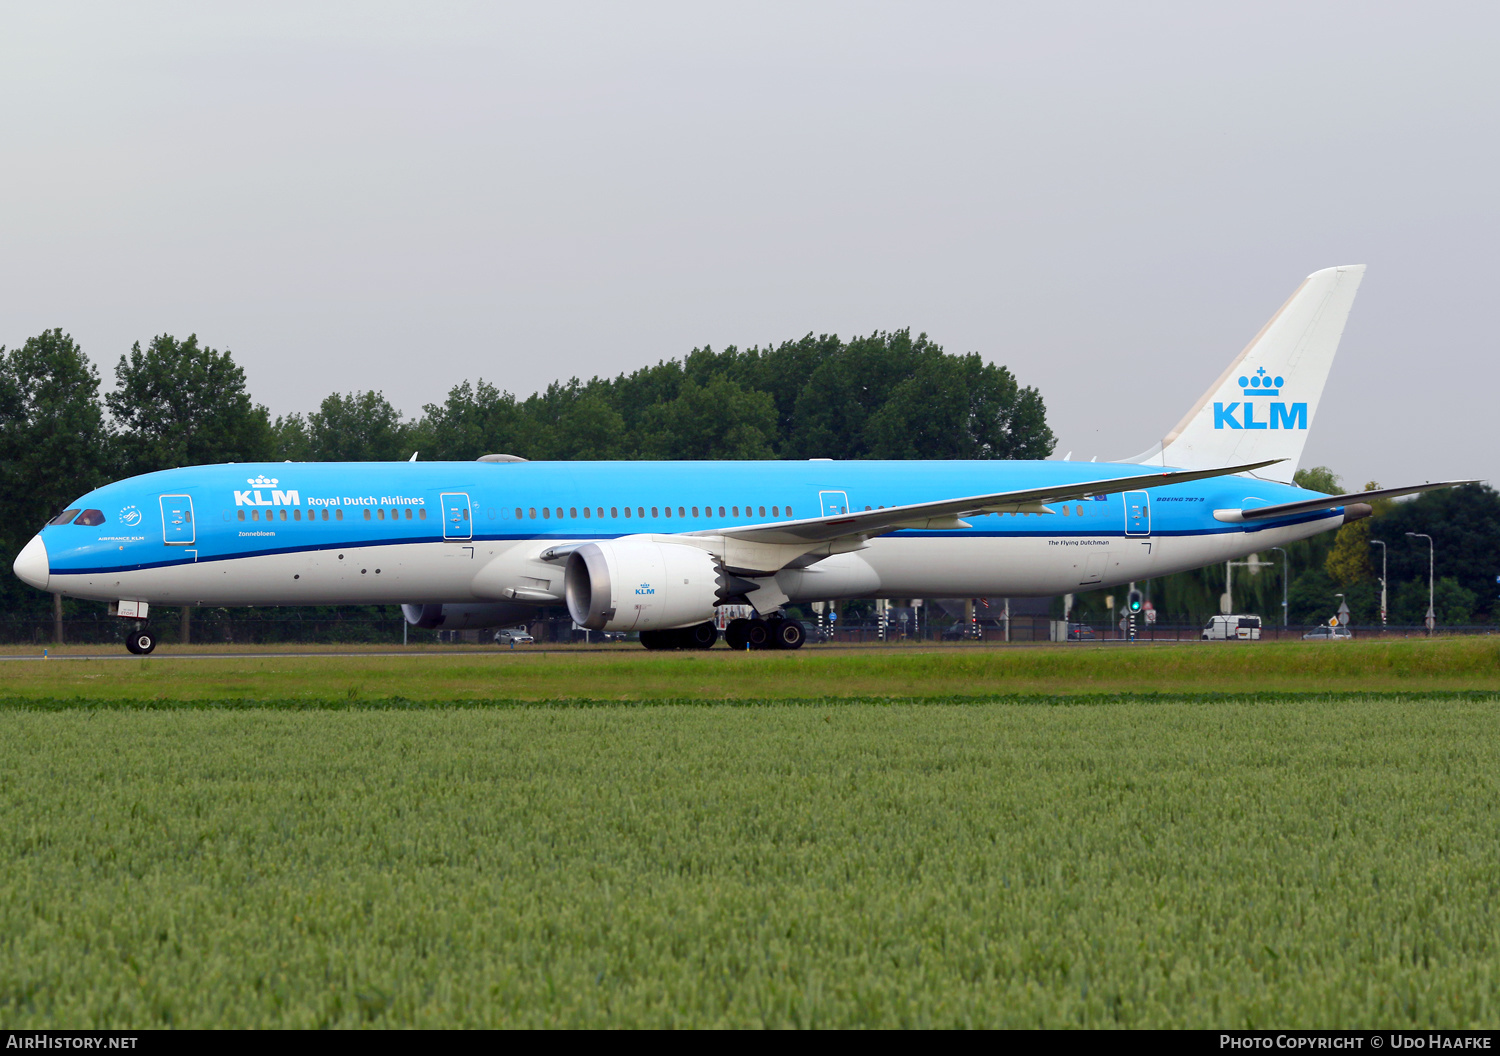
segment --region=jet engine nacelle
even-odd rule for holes
[[[564,586],[569,612],[577,625],[595,630],[657,630],[692,626],[715,618],[715,606],[727,595],[729,577],[721,575],[713,555],[690,545],[656,541],[644,535],[582,544],[568,556]]]
[[[535,606],[510,603],[489,603],[485,604],[402,604],[403,616],[411,626],[427,629],[457,630],[514,625],[532,618],[538,613]]]

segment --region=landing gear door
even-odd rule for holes
[[[445,540],[469,541],[472,537],[471,505],[468,493],[441,493],[440,499],[443,516],[443,536]]]
[[[163,523],[164,541],[165,545],[191,545],[195,543],[195,521],[192,501],[190,496],[181,494],[162,495],[159,500]]]
[[[847,493],[843,491],[820,491],[821,515],[825,517],[848,513],[849,511]]]
[[[1126,516],[1126,536],[1141,537],[1150,536],[1150,504],[1149,493],[1142,491],[1124,492]]]

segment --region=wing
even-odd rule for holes
[[[1204,470],[1148,473],[991,494],[972,496],[768,524],[709,529],[684,534],[692,536],[715,536],[729,540],[767,544],[812,546],[852,537],[874,537],[903,529],[954,530],[968,527],[963,516],[1004,512],[1052,513],[1046,503],[1070,501],[1089,496],[1133,491],[1252,471],[1280,460],[1270,460],[1237,466]]]
[[[1479,482],[1476,480],[1457,480],[1347,494],[1335,496],[1321,496],[1315,499],[1247,509],[1226,509],[1214,511],[1214,517],[1222,522],[1237,523],[1270,519],[1349,506],[1353,504],[1414,494]]]

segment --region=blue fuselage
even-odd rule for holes
[[[234,464],[168,470],[111,483],[80,498],[74,508],[94,513],[42,530],[51,575],[45,588],[81,597],[214,604],[298,604],[385,601],[473,602],[520,596],[527,582],[551,581],[535,572],[536,555],[552,544],[640,535],[664,536],[827,515],[1120,476],[1160,474],[1160,467],[1070,462],[779,461],[775,462],[434,463]],[[824,576],[815,595],[934,596],[1051,594],[1139,579],[1243,555],[1337,526],[1341,510],[1248,525],[1218,521],[1214,510],[1279,504],[1315,496],[1302,489],[1238,475],[1052,505],[1052,514],[993,514],[970,518],[970,527],[941,531],[906,529],[869,541],[856,574]]]

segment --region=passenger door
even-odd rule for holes
[[[1130,537],[1141,537],[1150,535],[1150,502],[1149,493],[1144,491],[1124,492],[1124,498],[1126,513],[1126,523],[1125,536]]]
[[[847,493],[843,491],[819,491],[822,517],[848,513],[849,507]]]
[[[165,545],[192,545],[195,541],[195,520],[191,497],[185,494],[161,495],[159,499],[163,525],[164,541]]]
[[[471,503],[468,493],[442,493],[439,498],[443,516],[443,539],[453,541],[469,541],[472,537]]]

